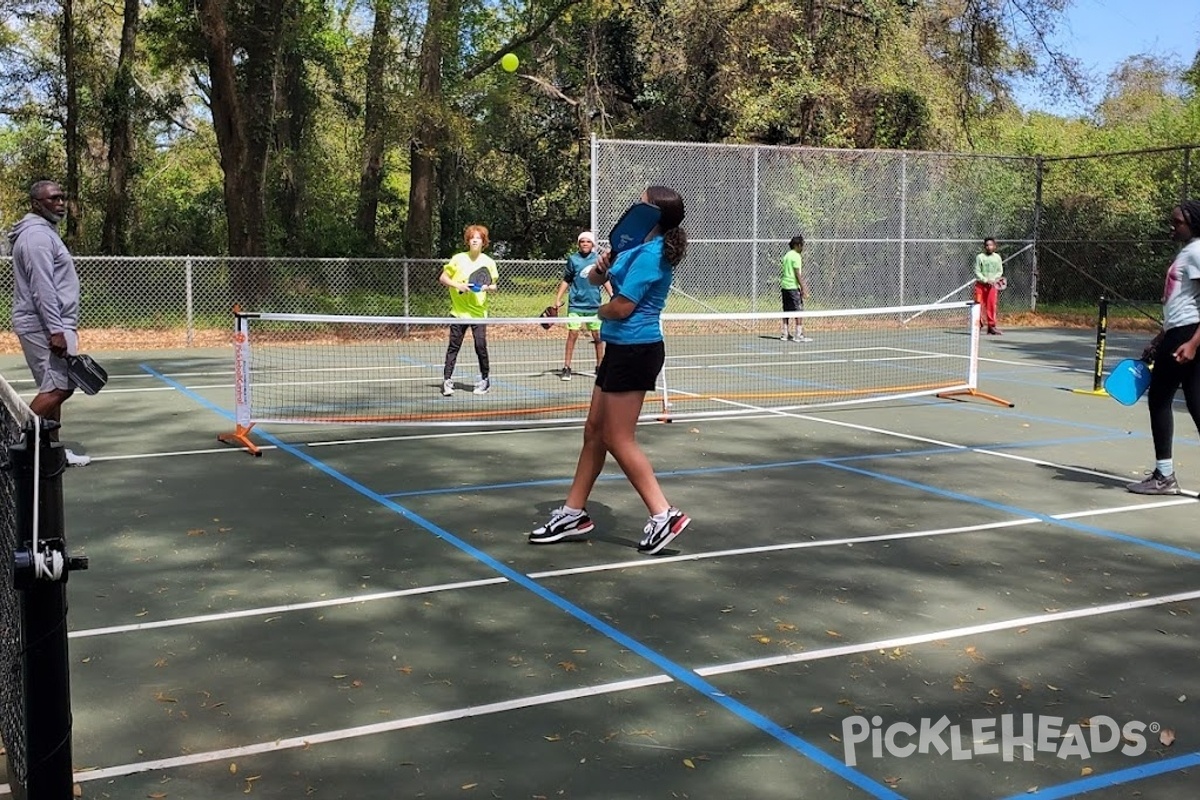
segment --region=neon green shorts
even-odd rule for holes
[[[597,331],[601,329],[601,324],[600,320],[595,318],[595,313],[583,313],[569,312],[567,316],[568,320],[575,319],[583,319],[591,317],[593,321],[585,322],[576,322],[568,321],[566,324],[567,329],[573,331],[577,331],[584,327],[590,331]]]

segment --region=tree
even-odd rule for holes
[[[284,0],[198,0],[199,30],[204,45],[208,72],[208,99],[224,174],[224,193],[228,224],[228,248],[231,256],[262,256],[266,254],[265,174],[273,135],[274,111],[285,25]],[[234,297],[240,302],[253,303],[265,295],[269,287],[266,268],[257,262],[242,262],[234,274]]]
[[[140,0],[124,0],[123,17],[117,66],[105,103],[105,110],[108,117],[108,131],[107,184],[105,197],[100,249],[102,253],[117,255],[127,253],[127,221],[126,212],[129,176],[132,162],[131,118],[135,92],[134,68],[140,9]]]

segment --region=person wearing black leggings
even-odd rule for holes
[[[1153,495],[1172,495],[1180,493],[1172,456],[1174,421],[1173,402],[1178,389],[1182,387],[1188,412],[1200,432],[1200,368],[1196,360],[1200,342],[1200,200],[1187,200],[1172,210],[1171,220],[1172,238],[1183,245],[1168,271],[1163,296],[1164,313],[1163,330],[1147,347],[1142,357],[1153,357],[1153,372],[1147,396],[1156,461],[1154,469],[1146,479],[1126,486],[1131,493]]]

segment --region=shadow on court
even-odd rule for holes
[[[1061,390],[1092,384],[1087,332],[1012,330],[984,342],[981,389],[1016,402],[1016,408],[924,398],[858,407],[646,426],[639,433],[669,498],[695,520],[669,553],[646,559],[635,553],[646,509],[614,467],[602,476],[588,506],[597,528],[590,541],[533,548],[524,537],[566,493],[581,437],[578,427],[508,430],[267,427],[256,440],[269,448],[257,459],[216,444],[215,435],[230,429],[231,371],[226,353],[188,352],[104,356],[111,383],[100,396],[70,401],[64,438],[81,442],[95,463],[66,475],[68,536],[92,567],[69,584],[75,763],[84,797],[451,798],[948,798],[1189,796],[1200,757],[1195,719],[1200,508],[1194,498],[1139,498],[1122,489],[1151,461],[1146,410]],[[1200,489],[1200,443],[1179,406],[1176,461],[1185,488]],[[1113,337],[1109,358],[1141,350],[1140,339]],[[5,375],[25,374],[7,357]]]

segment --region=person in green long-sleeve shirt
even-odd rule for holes
[[[986,325],[986,332],[990,335],[1002,335],[996,326],[996,318],[999,288],[997,282],[1003,277],[1003,259],[996,253],[997,245],[995,238],[990,237],[984,240],[984,251],[976,255],[974,266],[974,272],[976,280],[974,294],[976,302],[980,304],[982,313],[981,326]]]

